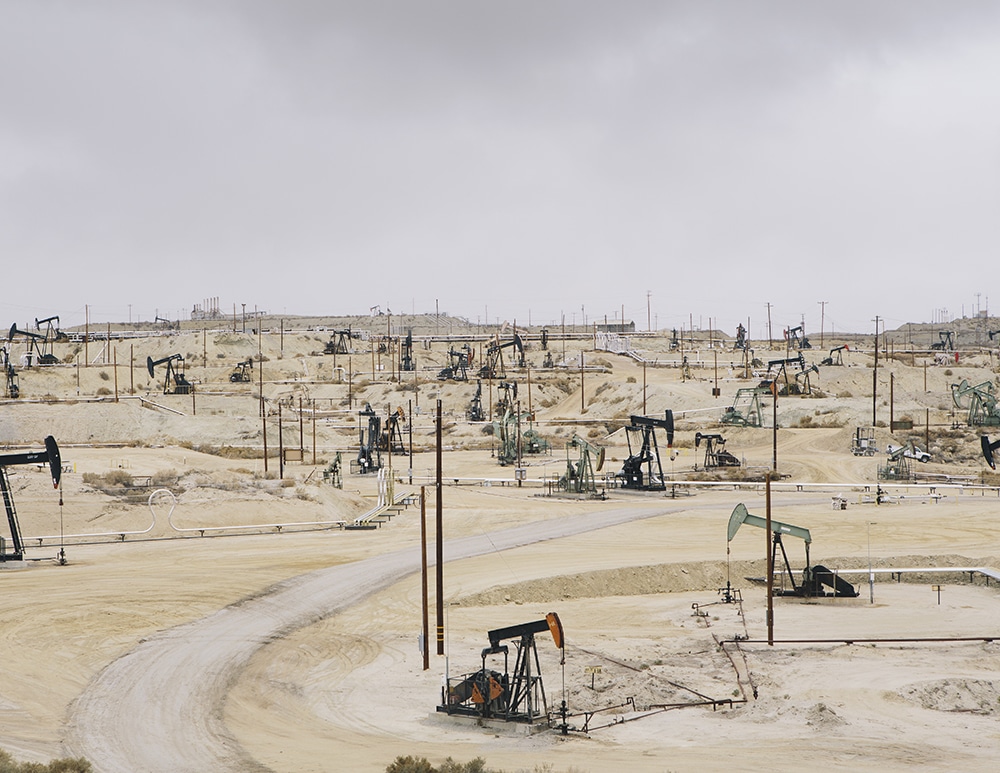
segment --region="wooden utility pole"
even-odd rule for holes
[[[773,647],[774,641],[773,589],[773,579],[774,571],[772,542],[773,538],[772,531],[771,508],[771,485],[772,473],[768,472],[766,476],[766,520],[765,529],[766,551],[766,565],[767,569],[766,580],[767,606],[766,619],[769,645]]]
[[[442,493],[443,489],[442,478],[442,403],[439,397],[436,404],[436,477],[435,481],[436,497],[436,614],[437,636],[437,652],[438,656],[445,655],[444,601],[443,580],[443,512]]]
[[[778,389],[776,380],[771,382],[771,387],[773,402],[773,415],[772,422],[773,426],[772,439],[772,472],[777,474],[777,431],[778,427],[777,404],[777,397]]]
[[[425,487],[421,485],[420,495],[421,541],[421,578],[422,600],[422,644],[423,670],[429,670],[430,666],[429,659],[429,616],[428,583],[427,538],[426,509],[426,502]]]
[[[283,480],[284,472],[283,437],[282,424],[282,405],[279,399],[278,404],[278,439],[279,461],[279,480]]]
[[[875,344],[873,376],[873,383],[872,388],[873,392],[872,401],[872,426],[875,427],[877,419],[877,381],[878,359],[879,342],[878,338],[879,316],[875,317],[875,336],[874,340]]]
[[[260,416],[262,421],[263,455],[264,469],[265,477],[268,471],[268,452],[266,426],[266,410],[263,392],[263,363],[258,363],[259,384],[260,398]]]
[[[642,409],[644,416],[646,413],[647,382],[646,365],[645,359],[642,364],[643,380],[643,390],[642,395],[643,409]]]

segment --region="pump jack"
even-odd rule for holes
[[[69,338],[59,328],[60,317],[56,314],[47,318],[41,319],[35,318],[35,326],[36,330],[41,330],[42,325],[46,325],[46,329],[44,333],[44,338],[46,342],[55,341],[65,341]]]
[[[721,424],[735,426],[763,427],[763,408],[761,396],[772,394],[768,388],[756,387],[758,388],[740,388],[735,395],[733,405],[726,408],[721,420]]]
[[[811,395],[811,388],[810,373],[818,373],[818,367],[814,364],[806,367],[794,374],[796,380],[797,394],[807,395]]]
[[[812,348],[811,344],[805,335],[803,325],[784,330],[785,338],[791,348],[799,350]]]
[[[324,350],[324,354],[350,354],[350,342],[352,335],[350,328],[344,330],[334,330],[330,339],[325,345]]]
[[[704,434],[696,431],[695,440],[695,445],[697,449],[703,440],[705,444],[704,469],[711,469],[721,467],[741,467],[741,462],[737,457],[725,450],[726,439],[720,434]]]
[[[992,470],[996,469],[995,453],[1000,445],[1000,441],[995,441],[991,443],[987,435],[981,435],[981,446],[983,455],[985,460]]]
[[[58,364],[58,359],[52,352],[52,341],[48,340],[47,336],[27,331],[17,330],[16,323],[9,328],[8,343],[12,343],[17,335],[24,335],[27,350],[22,357],[23,363],[26,367],[31,367],[34,358],[38,365],[51,365]]]
[[[630,417],[631,425],[625,427],[630,456],[624,460],[622,470],[616,475],[620,480],[623,488],[651,491],[662,491],[667,488],[660,459],[655,430],[660,429],[665,430],[668,448],[672,448],[674,429],[673,412],[667,409],[663,420],[634,414]],[[633,449],[633,436],[636,442]]]
[[[939,341],[931,343],[930,350],[946,350],[950,351],[954,350],[953,331],[939,331]]]
[[[406,337],[403,340],[401,348],[400,370],[409,372],[416,370],[413,354],[413,343],[412,330],[408,330]]]
[[[506,412],[514,410],[516,404],[518,389],[516,381],[501,381],[497,388],[498,399],[495,407],[496,413],[501,415]]]
[[[367,402],[365,409],[359,412],[359,417],[367,420],[367,426],[359,422],[359,450],[356,460],[352,465],[352,472],[357,472],[361,474],[365,474],[378,471],[382,468],[382,463],[379,445],[379,439],[381,435],[381,419]]]
[[[250,372],[253,368],[253,362],[252,357],[237,364],[235,368],[230,375],[229,380],[233,383],[251,383],[252,377]]]
[[[771,552],[771,567],[777,566],[777,552],[780,547],[784,563],[784,569],[792,587],[791,591],[775,588],[774,595],[812,597],[820,596],[855,597],[859,595],[854,586],[822,565],[810,567],[809,550],[811,536],[808,529],[770,519],[770,528],[773,536]],[[782,533],[804,540],[806,555],[806,564],[803,570],[801,584],[797,583],[782,541]],[[731,542],[743,522],[760,528],[767,528],[766,518],[749,514],[744,504],[740,503],[734,509],[729,520],[727,534],[727,541]],[[823,586],[831,588],[832,592],[824,591]]]
[[[471,348],[468,344],[464,344],[462,348],[458,350],[451,348],[449,351],[450,364],[440,371],[437,377],[438,380],[445,380],[468,381],[467,370],[471,363],[472,357],[472,352]]]
[[[18,377],[14,368],[10,361],[6,348],[0,346],[0,367],[3,368],[6,386],[6,396],[11,399],[17,399],[20,395]]]
[[[394,454],[406,455],[407,451],[403,438],[401,425],[406,419],[405,412],[402,407],[397,407],[396,411],[389,412],[378,439],[378,446],[380,451],[390,451]]]
[[[477,383],[476,391],[471,401],[467,410],[467,419],[471,422],[480,422],[485,420],[485,417],[482,406],[482,383],[480,379]]]
[[[41,451],[0,455],[0,487],[10,529],[12,550],[8,550],[4,539],[0,536],[0,561],[21,561],[24,557],[24,546],[18,522],[11,488],[6,470],[7,466],[48,463],[54,487],[58,489],[62,471],[60,453],[56,441],[51,435],[45,438],[45,450]]]
[[[800,351],[797,356],[792,358],[777,359],[768,361],[767,378],[759,384],[759,388],[770,388],[771,384],[776,384],[777,394],[783,396],[809,393],[808,371],[816,366],[807,367],[803,356]],[[790,379],[788,373],[788,365],[794,365],[798,366],[798,372]],[[805,373],[805,384],[801,387],[798,381],[798,373]]]
[[[831,349],[829,356],[821,361],[819,365],[826,366],[843,366],[842,355],[842,351],[849,351],[849,346],[845,344]]]
[[[967,425],[972,426],[994,426],[1000,424],[1000,411],[993,383],[989,380],[976,385],[970,385],[966,379],[959,383],[951,385],[953,400],[956,407],[967,411]]]
[[[601,472],[605,459],[605,449],[593,445],[584,439],[575,434],[567,445],[567,466],[566,473],[559,479],[557,486],[561,490],[573,493],[595,494],[597,490],[595,472]],[[569,458],[570,448],[575,448],[579,450],[578,458],[575,463]]]
[[[911,475],[910,460],[912,456],[907,451],[913,452],[914,447],[911,440],[906,445],[887,451],[888,457],[885,467],[878,467],[877,476],[879,480],[901,480],[910,481]]]
[[[740,323],[737,328],[736,334],[736,338],[734,346],[734,350],[742,350],[747,348],[746,332],[746,328]]]
[[[494,436],[497,440],[497,447],[496,454],[498,463],[502,466],[506,466],[517,463],[519,459],[518,423],[523,419],[527,419],[531,416],[527,412],[517,413],[515,405],[512,401],[503,401],[503,411],[498,411],[498,418],[494,420],[493,425]]]
[[[561,664],[565,664],[565,643],[562,625],[557,614],[552,611],[542,620],[495,629],[488,632],[489,646],[481,651],[482,668],[478,671],[455,678],[448,678],[447,683],[442,689],[442,703],[437,708],[438,712],[486,719],[490,718],[511,722],[532,723],[541,719],[547,720],[549,714],[535,639],[535,635],[547,631],[551,633],[556,646],[561,652]],[[503,674],[487,667],[487,657],[502,654],[504,658]],[[513,641],[517,651],[513,673],[508,670],[509,646],[501,642]]]
[[[325,469],[323,473],[323,479],[330,481],[331,485],[339,489],[343,489],[342,464],[342,452],[337,451],[335,457]]]
[[[178,353],[154,361],[151,357],[147,357],[147,368],[150,379],[155,378],[154,369],[157,365],[166,364],[166,369],[163,390],[163,394],[191,394],[194,390],[194,385],[187,380],[183,372],[184,360],[183,356]],[[178,368],[174,367],[173,362],[178,363]]]
[[[517,356],[513,363],[513,367],[525,367],[525,360],[523,343],[519,335],[515,334],[511,340],[501,344],[498,337],[490,343],[485,354],[485,361],[478,374],[480,378],[489,378],[493,379],[506,377],[506,370],[503,357],[503,350],[512,347],[516,350]]]

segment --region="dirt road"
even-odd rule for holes
[[[245,752],[225,727],[222,708],[227,691],[253,654],[268,642],[349,607],[420,569],[419,551],[407,550],[313,572],[279,584],[265,593],[224,608],[207,617],[154,635],[100,673],[71,707],[67,744],[71,754],[88,758],[100,773],[134,773],[138,771],[228,771],[239,772],[268,770]],[[587,513],[524,525],[491,534],[458,539],[445,544],[446,562],[578,534],[687,508],[637,506],[609,511]]]

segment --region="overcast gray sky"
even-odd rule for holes
[[[0,324],[59,313],[65,326],[82,323],[86,304],[94,321],[176,317],[207,297],[281,313],[365,313],[376,304],[395,313],[445,311],[470,318],[546,322],[620,315],[666,328],[717,320],[725,330],[748,318],[762,334],[769,302],[775,327],[799,324],[816,333],[825,307],[825,329],[871,331],[876,314],[895,325],[987,310],[996,273],[1000,195],[1000,3],[951,1],[477,2],[282,0],[0,0]]]

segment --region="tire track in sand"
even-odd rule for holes
[[[96,676],[70,708],[66,745],[69,755],[87,757],[99,773],[243,772],[268,770],[245,752],[224,724],[223,705],[228,690],[254,653],[269,642],[345,609],[420,569],[419,550],[410,549],[316,571],[279,583],[258,596],[250,597],[199,620],[160,632],[112,663]],[[693,508],[657,506],[635,507],[575,515],[523,525],[498,532],[450,541],[445,546],[446,562],[573,535]]]

